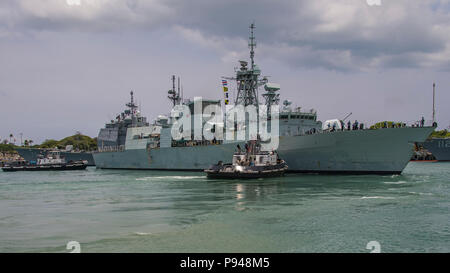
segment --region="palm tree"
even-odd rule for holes
[[[24,142],[24,146],[29,146],[29,144],[28,140],[25,139]]]
[[[30,146],[32,146],[33,140],[29,140],[28,142]]]

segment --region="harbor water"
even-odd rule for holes
[[[0,173],[0,252],[71,252],[65,248],[69,241],[80,242],[81,252],[363,252],[370,252],[366,247],[369,242],[378,241],[382,252],[450,252],[450,163],[432,163],[410,162],[402,175],[335,175],[289,174],[284,177],[255,180],[208,180],[203,173],[191,172],[100,170],[90,167],[86,171]]]

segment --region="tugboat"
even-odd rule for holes
[[[44,157],[39,157],[36,163],[32,163],[24,161],[14,162],[2,168],[2,170],[6,172],[25,171],[55,171],[78,170],[85,170],[88,164],[87,160],[79,161],[74,161],[66,162],[65,158],[61,156],[59,151],[51,151]]]
[[[288,167],[285,161],[279,158],[278,153],[275,151],[270,152],[260,151],[260,145],[255,141],[251,141],[245,145],[245,151],[242,153],[240,146],[237,146],[238,152],[233,155],[232,163],[225,164],[221,161],[216,164],[211,166],[207,169],[204,170],[208,178],[237,179],[250,179],[272,177],[282,176],[287,171]]]

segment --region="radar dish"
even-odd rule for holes
[[[264,87],[266,91],[277,91],[281,89],[279,88],[281,88],[279,84],[275,83],[266,83]]]

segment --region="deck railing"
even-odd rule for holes
[[[316,130],[318,129],[313,129],[303,132],[299,134],[291,134],[297,136],[317,134],[324,133],[331,133],[341,131],[349,131],[372,130],[376,130],[390,128],[405,128],[428,127],[437,126],[432,120],[409,120],[411,121],[393,122],[387,122],[385,123],[381,122],[381,124],[375,128],[371,126],[367,126],[368,123],[363,122],[359,122],[357,127],[352,123],[349,129],[346,123],[343,129],[335,129],[331,128],[322,130],[322,129]],[[361,123],[363,125],[361,128]]]

